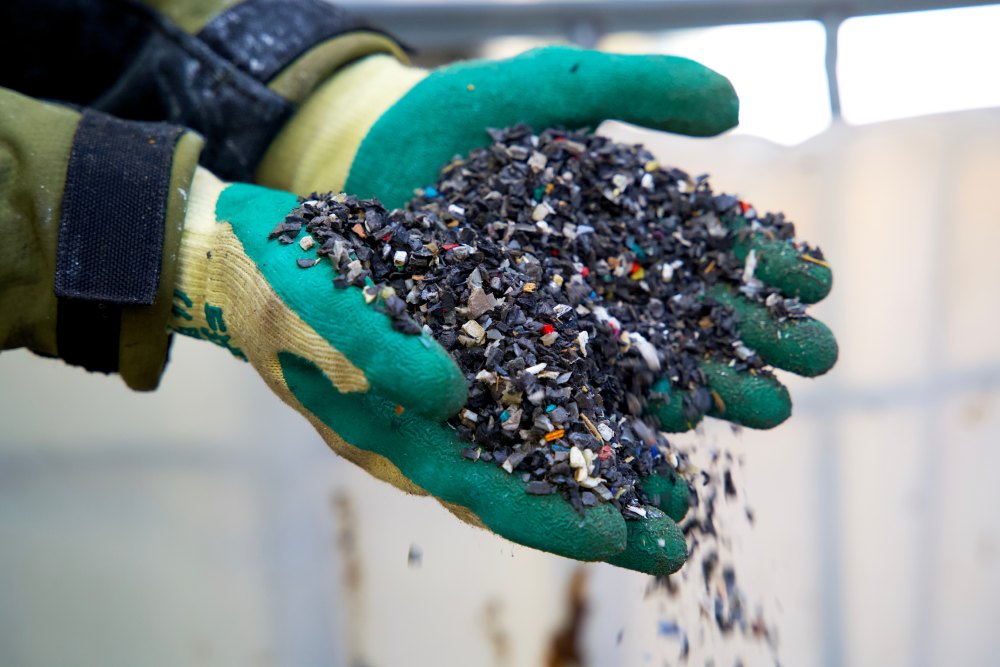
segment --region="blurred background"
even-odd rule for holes
[[[829,375],[811,381],[787,377],[796,404],[791,420],[771,432],[737,432],[715,423],[673,440],[684,446],[732,451],[739,459],[740,497],[720,513],[726,552],[748,601],[772,623],[778,647],[721,635],[701,616],[700,573],[686,567],[682,579],[694,582],[675,596],[651,587],[651,578],[602,565],[583,565],[519,547],[460,523],[432,500],[408,497],[333,456],[304,420],[271,395],[252,370],[216,347],[178,337],[159,392],[131,394],[117,378],[94,375],[19,351],[0,354],[0,665],[349,665],[684,665],[674,623],[682,623],[695,665],[982,665],[1000,665],[1000,346],[1000,277],[995,258],[1000,237],[1000,5],[973,2],[794,0],[726,1],[342,2],[417,48],[425,66],[468,57],[504,58],[539,44],[568,43],[620,52],[667,53],[692,57],[730,77],[743,100],[739,130],[711,140],[680,139],[609,122],[601,132],[650,147],[663,163],[710,175],[715,187],[789,216],[803,237],[821,246],[836,272],[835,291],[813,311],[836,331],[842,359]],[[580,657],[558,661],[557,637],[569,637]],[[754,525],[737,519],[746,503],[754,509]]]

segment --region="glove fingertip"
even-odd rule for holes
[[[664,512],[675,522],[681,521],[687,513],[690,505],[691,490],[687,483],[680,475],[672,470],[664,474],[652,475],[643,479],[642,486],[652,504]]]
[[[420,354],[406,360],[405,366],[396,365],[398,376],[390,390],[393,397],[406,408],[427,419],[434,421],[444,421],[458,413],[466,403],[468,398],[468,387],[464,376],[450,356],[434,342],[428,338],[428,345],[425,349],[426,354]]]
[[[777,287],[785,294],[799,298],[804,304],[814,304],[826,298],[832,289],[833,279],[832,269],[828,266],[808,262],[807,260],[802,260],[799,270],[794,274],[795,278],[787,281],[790,285]]]
[[[712,101],[708,107],[712,112],[706,116],[704,129],[704,136],[714,136],[739,125],[739,100],[734,87],[728,78],[712,70],[707,69],[706,76],[709,82],[706,86],[705,96]]]
[[[774,378],[734,371],[724,364],[713,362],[705,362],[703,367],[714,401],[714,405],[707,415],[750,428],[759,429],[768,429],[776,427],[790,417],[792,405],[790,396],[786,388]]]
[[[607,563],[620,567],[657,576],[664,576],[676,572],[686,562],[688,554],[686,541],[683,534],[675,522],[663,512],[652,506],[646,506],[647,517],[643,519],[627,522],[627,545],[623,551],[607,559]]]
[[[816,303],[824,299],[831,291],[833,282],[832,269],[826,261],[801,250],[787,240],[769,239],[758,233],[753,233],[738,241],[734,248],[734,252],[739,259],[745,261],[750,251],[754,250],[756,254],[756,265],[755,276],[765,283],[777,289],[786,297],[799,299],[806,304]],[[730,225],[737,230],[745,229],[748,223],[742,216],[730,221]]]
[[[684,393],[680,390],[671,386],[668,379],[664,378],[653,385],[652,390],[654,397],[649,402],[647,409],[659,421],[661,430],[670,433],[681,433],[694,429],[701,420],[705,414],[696,410],[690,404],[686,405],[684,399]]]
[[[839,356],[839,347],[831,330],[819,320],[810,319],[801,321],[785,329],[783,335],[782,358],[775,361],[775,365],[805,377],[815,377],[826,373],[834,366]]]

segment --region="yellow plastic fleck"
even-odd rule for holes
[[[802,259],[819,265],[830,269],[830,265],[826,262],[822,260],[818,259],[807,254],[802,254],[801,257]]]
[[[594,436],[600,440],[603,440],[602,436],[593,423],[585,414],[579,414],[584,423]]]

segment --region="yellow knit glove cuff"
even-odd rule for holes
[[[368,382],[362,372],[282,301],[244,250],[230,224],[216,222],[215,204],[227,184],[199,167],[193,180],[178,259],[178,270],[170,328],[180,333],[212,341],[251,363],[272,389],[287,400],[287,392],[277,359],[278,351],[291,352],[311,360],[319,366],[338,390],[345,393],[368,390]]]
[[[312,192],[341,191],[362,141],[382,114],[418,83],[427,76],[428,71],[406,66],[390,55],[372,55],[344,68],[322,85],[303,105],[273,142],[258,169],[257,178],[259,183],[305,196]]]

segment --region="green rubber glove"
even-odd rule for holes
[[[378,196],[388,207],[403,206],[417,188],[434,183],[441,167],[453,158],[490,142],[486,128],[526,123],[539,130],[550,126],[595,127],[605,119],[616,119],[656,129],[700,136],[719,134],[737,123],[738,101],[728,79],[690,60],[660,56],[626,56],[550,46],[504,61],[459,63],[430,72],[405,66],[389,56],[371,56],[340,71],[312,97],[275,141],[258,172],[260,182],[302,193],[345,190],[359,196]],[[591,528],[577,533],[583,544],[574,544],[556,526],[575,524],[575,514],[559,499],[524,498],[523,487],[498,470],[481,470],[463,460],[454,468],[421,472],[419,466],[405,473],[419,485],[448,503],[470,511],[482,525],[521,543],[583,560],[603,560],[634,569],[662,574],[681,566],[686,550],[676,523],[687,509],[687,487],[680,479],[647,480],[646,487],[664,489],[656,500],[667,513],[652,520],[626,523],[602,506],[586,512]],[[776,327],[751,304],[736,295],[712,295],[729,301],[741,315],[741,334],[769,363],[814,376],[828,369],[836,358],[836,345],[826,327],[811,321],[784,326],[778,340]],[[716,402],[709,414],[748,426],[766,428],[782,422],[791,412],[787,391],[775,381],[734,372],[707,362],[702,366]],[[792,245],[750,237],[737,254],[755,251],[759,278],[804,301],[816,301],[828,292],[832,281],[828,267],[801,259]],[[366,415],[370,420],[355,429],[355,445],[368,450],[394,446],[404,423],[415,431],[407,436],[408,452],[427,449],[454,460],[462,446],[447,429],[424,424],[418,427],[370,404],[368,409],[327,413],[332,425],[339,414]],[[651,405],[666,430],[681,431],[694,427],[706,410],[685,396],[688,388],[672,387],[667,377],[654,389],[665,397]],[[310,395],[324,384],[307,363],[286,357],[283,366],[298,379],[290,385],[298,400],[311,405]],[[539,510],[523,518],[507,510],[525,504]],[[476,480],[479,474],[495,480],[497,486]],[[335,431],[351,431],[350,425],[339,424]]]
[[[392,330],[389,318],[364,302],[360,288],[334,288],[335,268],[327,261],[302,269],[295,260],[317,256],[314,250],[267,239],[271,231],[299,203],[296,195],[251,185],[227,185],[199,168],[193,181],[178,262],[179,271],[172,328],[182,333],[208,339],[249,360],[279,397],[307,418],[334,451],[408,493],[431,494],[463,520],[525,545],[580,560],[602,560],[661,575],[678,569],[686,556],[685,540],[674,522],[686,512],[688,487],[679,477],[651,480],[652,498],[663,510],[650,506],[651,519],[628,524],[611,504],[589,508],[582,517],[560,496],[529,496],[521,479],[495,466],[468,461],[461,456],[464,444],[444,422],[466,402],[465,380],[447,354],[428,336],[408,336]]]
[[[700,64],[677,57],[619,55],[559,46],[532,50],[509,60],[464,62],[429,71],[406,66],[387,55],[370,56],[345,68],[323,85],[303,106],[271,146],[258,171],[259,183],[304,194],[314,191],[345,191],[362,197],[377,196],[389,208],[403,206],[417,188],[434,182],[441,167],[455,157],[490,142],[486,129],[526,123],[539,130],[552,126],[595,127],[604,120],[616,119],[656,129],[698,136],[716,135],[737,124],[738,102],[729,80]]]
[[[376,393],[407,409],[436,420],[446,420],[464,405],[468,393],[463,376],[448,354],[428,336],[406,336],[394,331],[386,317],[365,305],[359,290],[335,290],[328,275],[299,269],[293,259],[289,264],[270,261],[266,252],[269,233],[299,202],[289,193],[275,193],[279,207],[262,205],[251,194],[257,191],[224,183],[200,167],[192,180],[178,256],[173,308],[169,326],[179,333],[211,341],[230,350],[235,356],[248,360],[277,394],[290,403],[290,395],[280,372],[279,354],[294,353],[316,364],[333,388],[348,394]]]
[[[681,432],[691,429],[707,414],[739,425],[760,429],[774,428],[791,415],[791,400],[787,390],[778,380],[734,371],[724,364],[704,360],[701,366],[713,399],[709,405],[700,405],[693,399],[694,389],[673,386],[668,378],[661,379],[652,389],[663,394],[663,399],[652,401],[650,409],[659,419],[664,431]],[[781,323],[774,321],[764,306],[750,301],[727,286],[715,285],[705,297],[733,308],[738,320],[738,329],[742,342],[770,365],[806,377],[815,377],[831,369],[838,358],[838,346],[831,331],[820,321],[813,319],[790,319]],[[745,234],[735,249],[736,256],[746,261],[752,250],[756,261],[755,277],[787,297],[796,298],[807,304],[816,303],[828,294],[832,285],[832,271],[827,263],[800,252],[789,242],[769,239],[758,233]],[[736,232],[745,232],[746,220],[740,219],[727,221]]]
[[[690,60],[665,56],[626,56],[559,46],[537,49],[508,60],[460,62],[431,72],[406,66],[387,55],[370,56],[340,71],[312,97],[274,143],[259,170],[260,182],[302,193],[343,190],[363,197],[378,196],[388,208],[404,205],[415,189],[435,182],[440,168],[454,157],[491,142],[485,129],[526,123],[539,131],[550,126],[595,127],[605,119],[616,119],[659,130],[699,136],[715,135],[737,123],[738,101],[728,79]],[[693,399],[692,388],[672,386],[666,377],[654,389],[664,397],[652,406],[666,430],[676,432],[693,428],[705,413],[751,428],[771,428],[791,414],[791,401],[785,388],[775,380],[735,373],[717,364],[705,363],[702,368],[713,394],[711,405]],[[742,340],[775,367],[812,377],[826,372],[837,359],[837,346],[830,331],[818,321],[807,320],[781,325],[770,321],[763,309],[734,294],[717,293],[710,296],[733,306],[740,315]],[[756,278],[806,303],[816,303],[829,292],[833,277],[827,265],[806,259],[789,243],[750,235],[737,248],[737,256],[745,259],[753,249],[757,263]],[[736,232],[747,225],[743,219],[729,221]]]

